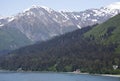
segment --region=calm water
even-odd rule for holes
[[[67,74],[63,73],[11,73],[7,72],[9,73],[0,73],[0,81],[120,81],[120,78],[111,77],[101,76],[90,75],[84,74],[69,74],[65,73]]]

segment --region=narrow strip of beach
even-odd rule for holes
[[[120,78],[120,74],[118,75],[106,74],[94,74],[86,73],[82,73],[72,72],[68,72],[66,73],[78,74],[87,74],[91,75],[104,76],[112,77],[116,77]]]
[[[116,75],[106,74],[100,74],[98,75],[104,76],[115,77],[120,77],[120,75]]]

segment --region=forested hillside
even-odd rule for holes
[[[113,65],[120,66],[120,54],[119,49],[118,51],[120,45],[119,42],[120,38],[119,36],[120,26],[119,21],[120,23],[120,15],[115,16],[117,17],[112,18],[106,22],[102,24],[92,27],[87,27],[80,30],[77,30],[73,32],[65,34],[61,36],[56,37],[50,40],[44,42],[40,42],[33,45],[21,48],[17,50],[13,51],[6,56],[1,57],[0,60],[0,65],[1,69],[18,70],[16,69],[21,68],[26,71],[69,71],[73,71],[77,69],[79,69],[83,72],[96,73],[105,73],[116,74],[120,74],[120,67],[116,68],[118,69],[113,69]]]

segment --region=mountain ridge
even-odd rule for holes
[[[116,49],[119,48],[120,44],[119,40],[120,40],[119,34],[120,32],[120,15],[118,15],[101,24],[96,26],[90,27],[86,27],[69,33],[59,36],[47,41],[42,42],[32,45],[21,48],[13,51],[9,53],[9,54],[2,57],[0,57],[0,67],[3,69],[16,70],[19,68],[21,68],[26,71],[61,71],[66,72],[75,71],[76,69],[80,69],[82,73],[83,72],[95,73],[112,74],[120,74],[120,67],[119,67],[116,69],[113,68],[114,64],[116,66],[120,66],[120,49]],[[114,41],[110,42],[107,43],[109,44],[104,44],[106,40],[112,40],[108,38],[110,38],[114,36],[115,34],[115,38]],[[117,32],[114,31],[118,30],[117,31]],[[102,42],[103,40],[104,42],[104,43]]]
[[[78,12],[59,12],[54,10],[50,8],[37,6],[33,6],[33,7],[26,10],[14,16],[3,18],[0,19],[0,29],[4,29],[2,28],[6,27],[10,29],[14,28],[18,30],[18,32],[20,32],[26,37],[24,38],[30,39],[28,40],[33,42],[31,43],[34,43],[38,41],[45,41],[50,39],[56,36],[58,36],[66,33],[69,32],[79,29],[89,26],[91,26],[98,23],[99,24],[104,22],[110,18],[120,13],[120,9],[110,9],[103,7],[102,7],[99,9],[89,9],[84,11]],[[8,42],[10,41],[6,41],[6,43]],[[1,36],[4,37],[4,36],[5,35]],[[16,47],[19,48],[19,46]],[[6,39],[5,37],[4,39]],[[2,45],[2,42],[1,43]]]

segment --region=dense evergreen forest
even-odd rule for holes
[[[116,74],[120,74],[120,57],[119,46],[120,48],[119,40],[120,40],[118,36],[120,29],[120,24],[119,26],[120,20],[120,15],[115,16],[117,17],[112,18],[104,23],[93,27],[86,27],[82,29],[78,30],[59,36],[47,41],[41,42],[36,43],[36,44],[24,47],[11,52],[5,56],[1,56],[0,59],[0,67],[1,69],[12,70],[18,70],[18,68],[21,68],[26,71],[54,71],[59,72],[63,71],[64,72],[69,72],[77,70],[75,69],[80,69],[81,72],[97,73]],[[118,68],[113,68],[113,66],[118,66]]]

